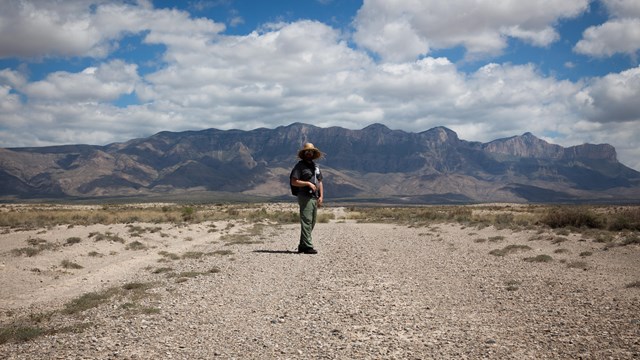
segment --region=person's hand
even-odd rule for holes
[[[321,207],[323,204],[323,196],[320,196],[317,201],[318,207]]]
[[[317,186],[311,182],[310,181],[308,186],[311,188],[311,189],[314,193],[317,189]]]

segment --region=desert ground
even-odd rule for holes
[[[1,205],[0,250],[0,359],[522,359],[640,359],[640,243],[637,230],[620,231],[548,227],[529,215],[539,209],[515,205],[503,205],[425,210],[384,210],[372,215],[356,208],[331,206],[322,209],[313,237],[319,255],[296,254],[299,225],[295,223],[295,207],[291,204],[251,205],[248,209],[221,205],[178,209],[170,203],[135,207],[138,214],[123,206]],[[145,207],[155,206],[164,218],[145,218]]]

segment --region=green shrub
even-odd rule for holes
[[[596,215],[594,212],[589,209],[581,207],[561,207],[552,209],[544,216],[542,217],[541,222],[552,228],[561,228],[565,227],[580,228],[595,228],[600,229],[604,228],[605,224],[602,218]]]

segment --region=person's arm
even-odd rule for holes
[[[323,184],[322,180],[319,180],[318,183],[319,196],[318,199],[318,206],[320,206],[323,204],[324,192]]]
[[[317,188],[316,185],[309,181],[306,181],[300,180],[296,178],[291,178],[291,185],[298,187],[309,187],[313,190],[311,191],[316,191]]]

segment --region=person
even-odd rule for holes
[[[301,228],[298,250],[299,253],[310,254],[317,254],[317,250],[314,247],[312,239],[312,232],[315,226],[318,207],[322,206],[324,197],[323,178],[321,171],[314,161],[322,157],[323,153],[311,143],[305,143],[302,149],[299,150],[297,155],[300,160],[293,168],[290,175],[290,183],[294,192],[297,192],[297,198],[299,206],[299,213]]]

